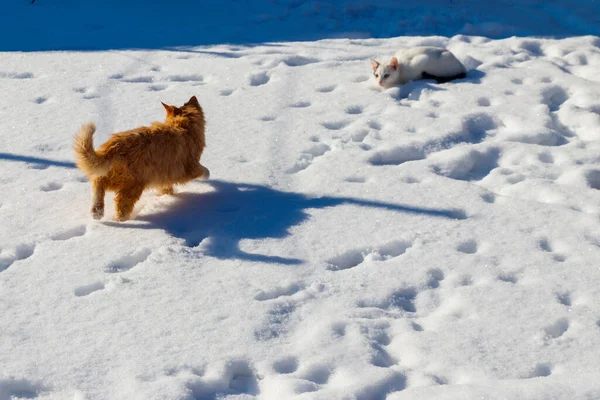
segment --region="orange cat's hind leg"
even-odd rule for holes
[[[92,182],[92,205],[91,212],[94,219],[101,219],[104,214],[104,207],[105,187],[107,179],[106,177],[97,177]]]
[[[161,195],[172,195],[175,193],[172,185],[165,187],[163,187],[158,189],[158,194]]]
[[[140,197],[144,189],[144,185],[137,185],[124,188],[117,191],[115,199],[116,219],[119,221],[124,221],[128,219],[133,209],[134,205]]]

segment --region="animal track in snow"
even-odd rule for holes
[[[155,84],[148,86],[147,90],[150,91],[162,91],[168,88],[168,86],[163,84]]]
[[[346,182],[355,183],[365,183],[367,179],[363,177],[359,177],[355,176],[353,177],[349,177],[345,179]]]
[[[303,152],[301,156],[299,161],[291,168],[286,171],[288,174],[295,173],[299,172],[307,168],[311,165],[315,158],[319,157],[331,150],[330,146],[323,143],[318,143]]]
[[[329,93],[333,91],[338,86],[334,85],[329,85],[331,86],[326,86],[315,89],[318,91],[316,92],[325,93]]]
[[[45,103],[48,99],[48,97],[41,96],[34,99],[33,102],[37,104],[41,104]]]
[[[600,170],[590,170],[586,171],[585,176],[586,182],[589,187],[596,190],[600,190]]]
[[[362,75],[362,76],[355,77],[353,80],[353,82],[358,83],[360,83],[368,81],[369,78],[366,76]]]
[[[262,121],[268,122],[271,122],[276,120],[276,116],[270,115],[266,116],[264,116],[260,118]]]
[[[488,113],[477,113],[468,115],[463,118],[461,131],[457,133],[451,134],[437,145],[443,149],[449,148],[457,144],[466,143],[474,144],[481,143],[486,137],[489,131],[494,129],[498,126],[495,120]]]
[[[469,275],[463,275],[462,277],[461,275],[457,281],[458,286],[471,286],[473,283],[473,278]]]
[[[86,285],[81,286],[76,288],[74,291],[75,296],[80,297],[86,296],[100,290],[103,290],[105,287],[104,283],[103,283],[99,281]]]
[[[493,148],[484,151],[470,150],[452,162],[443,166],[439,165],[433,166],[433,170],[436,174],[453,179],[467,181],[477,181],[484,178],[494,169],[498,166],[498,161],[500,157],[500,150]]]
[[[566,318],[560,318],[552,324],[544,328],[545,336],[546,334],[546,339],[556,339],[560,337],[568,330],[569,326],[569,320]]]
[[[137,250],[128,255],[122,257],[110,263],[105,267],[105,271],[111,273],[123,272],[129,270],[139,264],[143,262],[148,258],[151,253],[151,250],[147,248],[144,248]]]
[[[298,368],[299,364],[297,358],[292,356],[288,356],[280,359],[274,362],[273,367],[274,371],[280,374],[289,374],[295,372]]]
[[[166,370],[163,375],[156,378],[155,381],[162,381],[173,382],[172,379],[181,384],[186,388],[187,394],[186,398],[195,399],[254,398],[259,393],[258,378],[251,363],[244,359],[239,358],[237,359],[226,359],[216,368],[213,367],[206,371],[204,367],[196,367],[185,365],[178,367],[171,367]]]
[[[371,364],[378,367],[388,368],[398,363],[385,348],[391,341],[387,332],[386,329],[377,328],[368,330],[368,336],[370,340],[371,354]]]
[[[355,267],[362,263],[365,257],[362,250],[351,250],[334,257],[327,261],[329,265],[328,268],[330,270],[343,270]]]
[[[5,72],[0,72],[0,78],[19,79],[30,79],[34,77],[33,73],[27,72],[20,72],[22,73],[12,72],[7,73]]]
[[[335,337],[340,338],[345,336],[346,334],[346,324],[343,322],[337,322],[332,324],[331,328],[332,334]]]
[[[399,241],[393,241],[381,246],[375,248],[371,248],[350,250],[328,260],[328,269],[334,271],[343,270],[355,267],[362,263],[368,256],[371,260],[378,261],[385,261],[399,256],[403,254],[412,246],[412,242],[397,240]]]
[[[229,96],[233,94],[234,90],[230,89],[225,89],[220,91],[220,95],[225,97]]]
[[[260,86],[265,84],[269,82],[270,78],[268,74],[265,72],[258,72],[260,73],[251,74],[249,77],[249,84],[252,86]]]
[[[535,56],[544,56],[544,52],[542,48],[540,43],[536,41],[523,41],[519,46],[519,47]]]
[[[497,279],[504,282],[508,283],[515,284],[518,282],[518,278],[516,274],[512,273],[502,273],[498,275]]]
[[[428,274],[428,278],[427,285],[431,288],[437,288],[440,286],[440,282],[444,280],[445,276],[442,270],[437,268],[433,268],[428,271],[427,276]]]
[[[410,184],[420,183],[421,182],[418,178],[411,176],[405,176],[400,179],[400,180],[405,183]]]
[[[460,132],[451,134],[441,139],[436,139],[423,144],[412,144],[400,146],[387,150],[383,150],[374,154],[368,161],[372,165],[378,166],[389,165],[399,165],[408,161],[415,161],[425,159],[428,154],[447,149],[462,143],[469,143],[474,144],[482,142],[489,131],[497,126],[488,114],[475,114],[466,117],[463,121],[463,127]],[[499,153],[498,149],[489,149],[484,154],[474,150],[463,156],[462,162],[455,162],[450,165],[457,172],[444,171],[439,167],[434,167],[434,172],[454,179],[465,180],[477,180],[487,175],[497,164]],[[377,126],[370,126],[376,129]]]
[[[269,290],[262,290],[257,294],[254,297],[255,300],[262,301],[270,300],[293,295],[304,289],[304,285],[300,283],[297,282],[286,285],[277,287],[273,289]]]
[[[532,378],[546,377],[551,375],[552,371],[552,367],[550,364],[546,363],[537,363],[532,372],[528,374],[525,378],[527,379]]]
[[[358,105],[354,105],[346,108],[345,111],[347,114],[354,115],[360,114],[362,113],[364,109],[362,106]]]
[[[298,372],[298,377],[314,383],[319,385],[323,385],[328,383],[329,379],[333,372],[332,367],[328,365],[324,364],[315,364],[310,366],[302,367]]]
[[[468,254],[475,254],[478,250],[477,242],[476,241],[471,239],[472,240],[467,240],[460,243],[456,248],[457,251]]]
[[[51,182],[41,186],[40,189],[41,190],[45,192],[55,191],[61,189],[63,186],[63,184],[58,182]]]
[[[351,140],[354,142],[361,142],[369,135],[369,131],[365,129],[361,129],[357,131],[352,133],[351,136]]]
[[[314,58],[310,57],[306,57],[298,55],[293,55],[285,58],[281,61],[286,65],[292,67],[298,67],[318,62],[321,60]]]
[[[367,300],[362,300],[357,302],[357,307],[364,308],[368,308],[373,307],[383,309],[397,309],[412,313],[416,312],[416,308],[414,301],[418,293],[416,289],[412,287],[404,287],[406,288],[401,288],[393,292],[383,300],[375,300],[371,299]]]
[[[538,155],[538,160],[543,163],[548,164],[552,164],[554,163],[554,159],[552,155],[551,154],[546,152],[543,152]]]
[[[321,123],[322,126],[329,130],[338,130],[342,129],[350,124],[351,121],[347,120],[341,120],[339,121],[329,122],[325,122]]]
[[[33,383],[34,382],[24,379],[17,379],[9,377],[9,378],[0,379],[0,399],[4,400],[33,399],[37,398],[40,394],[46,390],[42,385]]]
[[[173,75],[165,77],[166,82],[167,81],[174,82],[204,82],[204,78],[202,75],[196,74],[190,74],[188,75]]]
[[[544,251],[553,254],[553,259],[558,262],[562,262],[566,261],[566,256],[554,252],[552,247],[550,243],[547,238],[541,238],[538,242],[539,247]]]
[[[491,193],[484,193],[480,195],[481,198],[484,202],[492,204],[495,203],[496,199],[496,198],[495,194]]]
[[[287,326],[291,318],[292,313],[296,310],[293,304],[286,302],[282,302],[275,305],[268,311],[266,320],[261,327],[257,328],[254,333],[256,339],[260,341],[265,341],[277,338],[283,334],[287,333]]]
[[[86,99],[94,99],[99,97],[99,95],[96,90],[96,88],[90,87],[81,87],[77,88],[73,88],[74,92],[83,94],[83,98]]]
[[[383,400],[387,399],[389,394],[402,391],[406,388],[407,382],[407,377],[403,374],[392,369],[389,374],[368,384],[359,391],[354,398],[357,400]]]
[[[59,233],[51,237],[52,240],[61,241],[67,240],[72,238],[79,237],[85,235],[86,231],[86,226],[82,225],[75,227]]]
[[[563,88],[559,86],[551,86],[544,89],[541,94],[542,96],[542,102],[548,106],[550,111],[553,112],[558,111],[561,105],[568,100],[569,96],[567,92]]]
[[[376,121],[372,120],[369,120],[367,123],[368,127],[372,129],[377,131],[381,130],[382,127],[380,123]]]
[[[122,83],[123,82],[130,83],[152,83],[155,79],[151,76],[136,76],[138,77],[133,77],[125,79],[121,79]],[[121,78],[114,78],[116,79],[120,79]]]
[[[290,103],[290,107],[295,108],[305,108],[310,106],[311,104],[311,102],[309,101],[299,101],[299,102],[291,104]]]
[[[568,292],[562,292],[560,293],[556,293],[556,298],[557,302],[565,306],[569,307],[572,305],[571,294]]]
[[[374,154],[367,160],[371,165],[375,166],[396,165],[400,165],[409,161],[415,161],[424,159],[426,157],[425,152],[423,149],[416,145],[408,145],[391,148],[393,149],[379,151]]]
[[[5,252],[6,251],[0,251],[0,272],[4,271],[12,265],[17,261],[24,260],[32,256],[35,250],[35,245],[31,244],[18,244],[13,250]]]
[[[488,98],[484,97],[480,97],[477,101],[477,104],[482,107],[489,107],[491,104]]]
[[[548,252],[552,252],[552,248],[550,245],[550,244],[546,238],[543,238],[539,240],[538,244],[540,248],[544,251]]]

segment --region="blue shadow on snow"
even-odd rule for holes
[[[24,163],[42,166],[54,166],[66,168],[76,168],[75,163],[67,161],[54,160],[36,157],[30,156],[20,155],[8,153],[0,153],[0,160],[4,160],[16,162],[22,162]]]
[[[289,229],[309,218],[308,209],[319,209],[346,204],[387,210],[391,212],[398,212],[452,219],[466,219],[465,211],[453,209],[436,209],[374,201],[348,197],[327,197],[312,198],[300,193],[281,191],[262,185],[211,180],[205,183],[213,187],[214,191],[203,193],[193,193],[185,192],[174,195],[175,201],[166,208],[156,213],[136,217],[136,222],[127,223],[105,222],[108,226],[144,229],[161,229],[175,237],[184,239],[187,246],[194,247],[200,244],[203,252],[207,255],[222,259],[239,259],[260,262],[291,265],[302,263],[299,259],[248,253],[239,248],[239,241],[246,239],[284,238],[290,235]]]

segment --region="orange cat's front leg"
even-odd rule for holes
[[[210,175],[210,171],[205,167],[199,163],[192,166],[194,167],[189,171],[187,179],[191,180],[196,179],[202,179],[204,180],[209,179]]]

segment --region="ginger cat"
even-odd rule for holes
[[[146,188],[157,188],[160,194],[174,194],[173,184],[182,184],[197,178],[208,179],[210,174],[208,169],[200,164],[199,160],[205,147],[205,120],[203,111],[196,97],[194,96],[180,108],[162,103],[167,113],[165,123],[155,122],[150,125],[114,134],[95,151],[93,145],[93,135],[96,129],[94,122],[83,125],[79,132],[75,137],[73,147],[78,168],[87,175],[92,184],[92,205],[91,212],[94,219],[101,219],[104,214],[104,198],[106,190],[116,192],[115,200],[116,218],[120,222],[129,218],[135,204]]]

